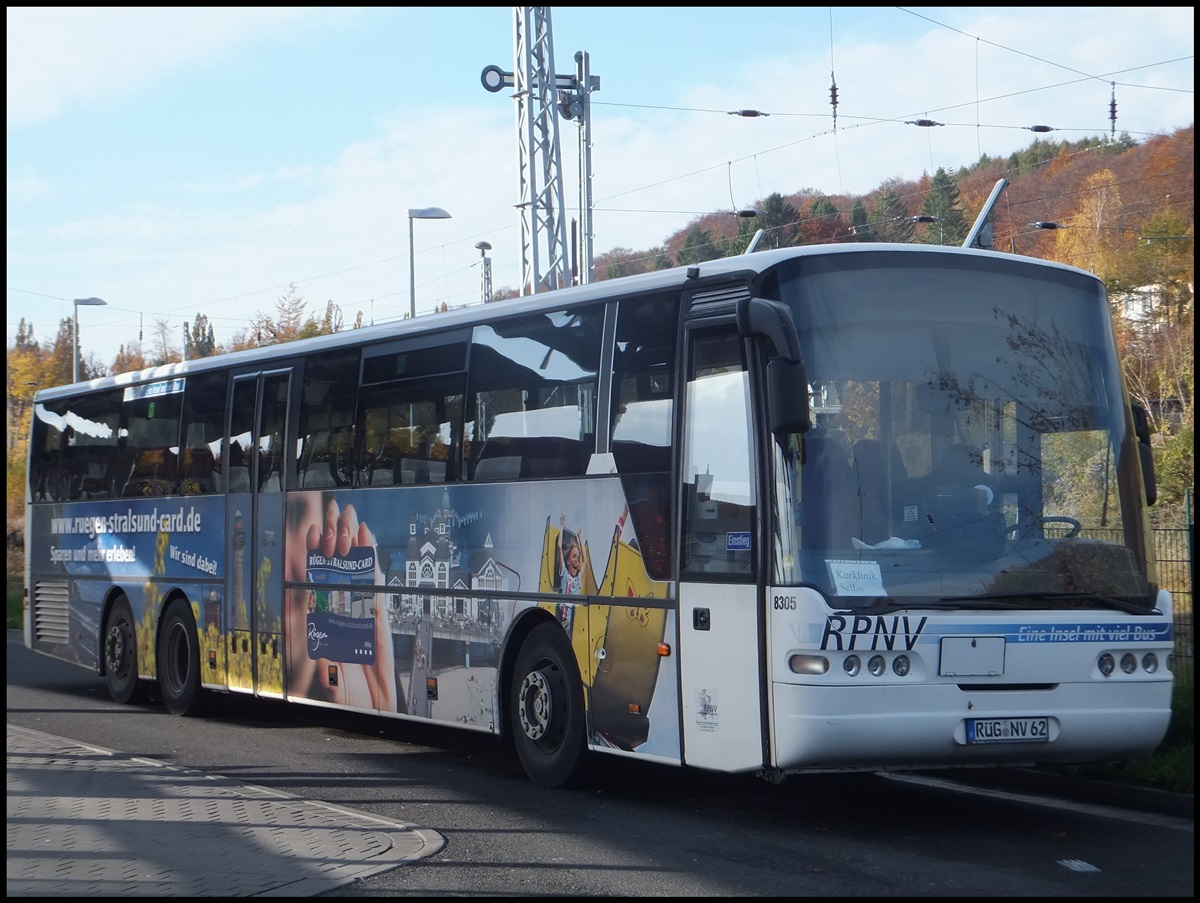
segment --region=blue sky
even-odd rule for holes
[[[22,317],[46,341],[73,311],[72,298],[98,296],[109,306],[80,309],[83,354],[107,365],[122,344],[180,343],[182,325],[203,311],[224,343],[293,287],[316,314],[332,299],[347,322],[397,320],[409,307],[408,207],[443,206],[453,218],[414,223],[417,314],[480,300],[479,240],[490,242],[496,288],[520,284],[519,180],[515,106],[509,92],[485,92],[479,76],[488,64],[513,71],[513,8],[7,8],[7,331],[10,346]],[[751,205],[772,192],[866,193],[885,181],[1009,154],[1034,140],[1029,125],[1048,124],[1062,140],[1108,135],[1111,85],[1116,82],[1117,130],[1140,140],[1194,124],[1193,7],[1039,8],[967,7],[638,8],[551,7],[556,72],[574,73],[574,53],[586,50],[601,89],[592,96],[595,250],[650,248],[706,212]],[[578,128],[559,119],[565,213],[576,216]],[[829,105],[831,73],[839,89],[837,129]],[[754,119],[727,115],[748,107],[772,114]],[[946,123],[933,129],[904,124],[917,117]]]

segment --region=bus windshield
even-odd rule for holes
[[[1149,611],[1155,595],[1146,546],[1144,489],[1102,283],[1070,269],[1024,268],[998,256],[940,255],[935,268],[916,254],[880,253],[855,256],[851,270],[836,256],[795,262],[778,283],[779,296],[793,313],[807,367],[814,428],[785,438],[775,444],[776,530],[775,578],[781,585],[815,585],[835,608],[950,606],[1110,607]]]

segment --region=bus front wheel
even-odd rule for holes
[[[173,714],[181,716],[194,716],[202,713],[204,692],[200,684],[201,660],[196,628],[190,605],[182,599],[176,599],[168,607],[160,627],[158,643],[158,684],[165,707]]]
[[[586,741],[584,699],[579,671],[563,629],[556,623],[547,622],[534,628],[522,645],[517,659],[509,706],[512,733],[518,757],[528,776],[537,784],[553,788],[577,787],[587,782],[591,772]]]
[[[108,615],[104,637],[104,657],[106,682],[112,699],[119,704],[143,703],[148,697],[148,686],[139,679],[136,627],[128,600],[123,596],[115,601]]]

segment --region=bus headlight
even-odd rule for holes
[[[843,661],[843,669],[851,677],[857,676],[860,672],[861,668],[861,662],[858,656],[853,654],[846,657]]]
[[[894,674],[900,677],[904,677],[909,674],[911,666],[909,658],[905,655],[900,655],[893,660],[892,667]]]
[[[1137,668],[1137,660],[1135,655],[1131,653],[1126,653],[1121,657],[1120,664],[1121,670],[1127,674],[1131,674],[1135,672]]]
[[[1158,661],[1157,656],[1153,653],[1147,653],[1143,656],[1142,663],[1143,670],[1148,673],[1155,673],[1158,669]]]
[[[1103,653],[1099,658],[1097,662],[1098,668],[1101,674],[1106,677],[1111,676],[1115,668],[1115,661],[1113,656],[1109,653]]]
[[[873,676],[878,677],[882,675],[886,669],[886,664],[884,658],[878,654],[870,658],[867,665],[869,673]]]

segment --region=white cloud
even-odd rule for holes
[[[20,171],[14,174],[9,174],[6,183],[6,192],[8,199],[17,201],[30,203],[50,199],[57,195],[57,191],[54,185],[37,173],[24,166]]]
[[[299,7],[194,8],[59,8],[7,7],[7,124],[9,128],[29,127],[56,118],[73,106],[116,103],[144,90],[171,73],[214,64],[225,51],[241,42],[279,37],[281,29],[299,25],[326,23],[339,12]]]

